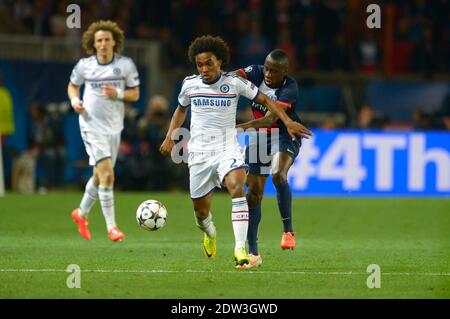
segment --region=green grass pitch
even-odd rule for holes
[[[46,195],[27,195],[8,194],[0,199],[0,298],[287,298],[450,298],[450,205],[448,199],[340,198],[295,198],[293,203],[294,227],[297,232],[298,248],[293,251],[282,251],[279,247],[281,235],[281,224],[275,197],[266,197],[263,203],[263,217],[260,230],[260,248],[263,259],[263,267],[250,271],[236,270],[233,266],[233,238],[230,214],[231,202],[227,194],[215,192],[212,211],[218,234],[218,254],[215,260],[209,260],[203,255],[202,240],[203,235],[194,224],[192,205],[188,194],[176,193],[116,193],[116,216],[119,225],[126,235],[124,242],[114,243],[107,238],[104,220],[98,202],[90,214],[91,241],[85,241],[80,237],[69,213],[80,201],[81,193],[59,192]],[[168,224],[161,230],[150,232],[140,229],[135,220],[135,209],[144,199],[158,199],[167,206],[169,213]],[[367,288],[367,266],[375,263],[381,267],[381,288]],[[65,271],[69,264],[77,264],[81,269],[81,288],[68,289],[66,282],[70,273]]]

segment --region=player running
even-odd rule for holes
[[[288,134],[301,136],[311,134],[302,125],[291,120],[281,108],[264,94],[252,83],[232,73],[222,72],[222,65],[228,63],[230,56],[228,45],[219,37],[208,36],[197,37],[189,46],[188,53],[189,60],[196,65],[199,74],[185,77],[178,99],[179,105],[173,115],[167,135],[160,148],[161,153],[166,156],[170,154],[174,145],[173,134],[185,121],[188,107],[191,106],[191,116],[190,139],[188,143],[188,162],[190,178],[190,193],[194,207],[196,224],[204,233],[204,250],[207,257],[212,258],[216,255],[216,244],[217,232],[212,220],[211,207],[213,189],[222,185],[226,187],[232,199],[232,206],[231,217],[235,240],[234,259],[237,267],[249,263],[249,258],[245,246],[248,227],[248,206],[244,191],[244,186],[246,178],[246,167],[242,151],[237,141],[236,122],[236,109],[238,100],[241,95],[260,104],[265,105],[285,123]]]
[[[261,130],[251,139],[246,151],[246,162],[249,166],[249,174],[247,178],[248,191],[247,196],[249,211],[248,241],[250,262],[248,267],[259,267],[263,262],[258,250],[258,229],[261,218],[261,204],[267,177],[270,173],[277,192],[277,200],[283,226],[283,230],[280,247],[284,250],[289,249],[293,250],[296,246],[295,234],[292,225],[292,199],[290,187],[287,178],[288,172],[299,152],[301,145],[301,137],[292,140],[283,122],[274,114],[263,105],[253,101],[251,105],[255,120],[236,126],[243,129],[254,128],[270,128],[266,130]],[[240,69],[235,72],[258,86],[259,90],[263,92],[280,105],[286,108],[286,113],[293,121],[301,122],[295,111],[295,107],[298,101],[298,86],[296,80],[287,74],[289,61],[287,55],[284,51],[277,49],[268,54],[263,65],[251,65],[244,69]],[[262,160],[259,156],[261,147],[270,154],[269,161]],[[279,129],[278,134],[274,135],[271,129]],[[256,160],[252,161],[252,154]]]
[[[116,161],[124,117],[124,102],[136,102],[140,96],[138,72],[134,63],[130,58],[117,54],[122,50],[124,41],[124,34],[115,22],[102,20],[92,23],[83,35],[82,43],[87,53],[93,55],[79,60],[72,72],[68,86],[68,96],[75,112],[79,114],[79,122],[82,138],[89,157],[89,163],[93,168],[93,175],[87,183],[79,208],[74,209],[71,214],[72,218],[78,225],[78,231],[85,240],[91,240],[87,216],[98,197],[106,223],[109,238],[113,241],[121,241],[125,236],[117,226],[115,216],[113,187],[114,183],[114,166]],[[82,101],[80,99],[80,87],[83,83],[85,87]]]

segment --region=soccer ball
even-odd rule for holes
[[[166,207],[160,202],[156,200],[147,200],[142,203],[138,206],[136,213],[136,218],[139,225],[143,228],[147,230],[152,231],[157,230],[165,226],[167,219],[168,213]]]

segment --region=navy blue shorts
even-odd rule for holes
[[[249,142],[245,149],[245,161],[249,166],[249,173],[255,175],[261,175],[266,176],[270,175],[271,161],[273,155],[278,152],[288,153],[294,161],[297,156],[298,156],[301,145],[301,139],[298,138],[294,140],[287,134],[280,134],[278,139],[272,142],[271,134],[260,133],[250,136]]]

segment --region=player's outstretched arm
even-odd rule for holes
[[[236,128],[246,130],[250,128],[258,129],[259,128],[267,128],[271,127],[273,123],[277,120],[278,117],[274,114],[268,111],[265,116],[260,118],[256,119],[237,125]]]
[[[85,109],[83,105],[83,101],[79,99],[80,91],[80,87],[75,85],[71,82],[70,81],[68,85],[67,92],[68,96],[71,102],[71,105],[76,113],[80,113],[84,112]]]
[[[160,153],[165,156],[171,155],[171,151],[174,145],[174,142],[172,138],[173,132],[177,129],[181,127],[181,126],[184,122],[186,118],[187,112],[187,107],[184,107],[178,106],[173,115],[170,124],[166,137],[162,144],[160,148]]]
[[[260,91],[257,97],[256,96],[255,102],[264,105],[268,108],[271,113],[273,113],[281,119],[286,126],[289,134],[293,139],[296,136],[306,138],[312,137],[312,132],[308,129],[299,123],[295,122],[289,118],[283,108],[274,101],[272,100],[266,95]]]

